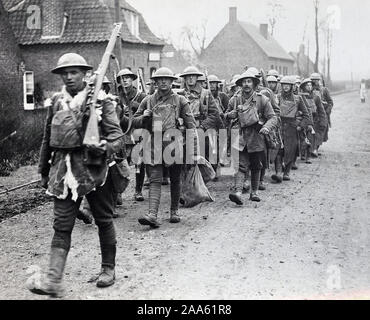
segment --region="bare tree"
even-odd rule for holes
[[[283,5],[279,2],[281,1],[275,0],[277,1],[270,1],[268,4],[269,10],[268,19],[271,31],[271,37],[272,35],[273,37],[276,26],[276,25],[281,18],[283,18]]]
[[[191,47],[193,51],[197,58],[199,58],[203,53],[206,48],[207,32],[207,25],[208,21],[207,20],[203,20],[200,26],[187,26],[183,27],[182,32],[183,44],[188,43]]]

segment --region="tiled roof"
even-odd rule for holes
[[[267,39],[261,34],[259,29],[251,23],[243,22],[239,22],[242,27],[251,37],[264,52],[265,52],[268,57],[289,60],[293,61],[294,60],[280,45],[269,33]]]
[[[69,43],[103,42],[109,40],[114,21],[114,0],[58,0],[65,3],[64,10],[68,15],[68,21],[64,32],[61,37],[51,38],[42,38],[42,30],[29,29],[27,26],[27,18],[30,16],[26,9],[31,5],[36,5],[40,7],[43,0],[1,0],[9,13],[9,19],[19,44],[25,45],[36,44]],[[135,37],[130,31],[124,20],[121,35],[123,41],[133,43],[145,43],[155,45],[164,45],[163,41],[158,38],[150,31],[141,14],[138,12],[124,0],[121,0],[121,8],[136,12],[139,16],[139,23],[140,37]]]

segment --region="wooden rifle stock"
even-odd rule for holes
[[[119,24],[115,24],[115,27],[112,33],[101,62],[99,66],[97,71],[95,72],[96,76],[95,83],[91,85],[94,86],[93,90],[92,97],[88,104],[90,109],[90,114],[83,142],[83,145],[99,145],[100,141],[99,131],[98,126],[98,118],[96,112],[96,106],[100,90],[101,90],[104,78],[110,62],[111,56],[113,52],[117,39],[120,35],[120,31],[122,27],[122,23],[117,23]]]
[[[141,86],[144,93],[147,94],[146,85],[144,81],[143,74],[142,75],[142,71],[139,67],[138,72],[138,80]]]
[[[266,75],[264,70],[262,69],[260,70],[262,81],[262,85],[266,88],[268,88],[268,84],[266,80]]]

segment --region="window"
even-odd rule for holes
[[[124,16],[129,29],[132,35],[136,36],[137,38],[139,35],[139,17],[135,12],[127,10],[123,10]]]
[[[271,65],[270,69],[273,70],[274,69],[274,65]]]
[[[34,90],[35,85],[34,84],[34,73],[31,71],[26,71],[23,76],[24,99],[24,110],[33,110],[35,109]]]
[[[283,67],[283,75],[288,75],[288,68],[287,67]]]
[[[282,69],[280,65],[279,68],[279,73],[282,74]]]

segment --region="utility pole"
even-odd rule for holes
[[[121,35],[119,39],[116,43],[115,53],[120,65],[120,68],[123,68],[123,56],[122,43],[122,39]],[[114,4],[115,8],[115,23],[118,23],[123,22],[121,18],[121,11],[120,4],[120,0],[115,0]]]

